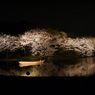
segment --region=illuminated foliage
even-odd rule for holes
[[[21,44],[21,45],[25,46],[29,46],[31,49],[32,55],[37,55],[38,54],[42,56],[52,56],[53,54],[56,50],[56,48],[57,48],[63,44],[64,40],[64,38],[62,38],[59,36],[55,35],[55,36],[47,32],[45,31],[47,30],[42,29],[44,30],[37,29],[32,30],[28,31],[21,35],[19,35],[19,39],[20,37],[19,41]]]
[[[62,37],[67,37],[67,33],[66,33],[62,31],[54,30],[50,28],[48,28],[47,31],[48,32],[53,35],[56,35]]]
[[[51,30],[41,29],[32,29],[28,31],[27,31],[22,34],[19,34],[19,37],[9,35],[5,34],[2,33],[0,36],[0,52],[5,51],[3,50],[7,50],[14,51],[20,49],[26,51],[24,50],[29,49],[31,54],[32,55],[49,56],[53,56],[53,55],[55,52],[56,51],[60,48],[65,49],[63,50],[75,51],[79,52],[82,56],[92,56],[94,51],[95,51],[95,38],[87,37],[77,38],[79,37],[75,38],[67,38],[67,34],[64,32],[58,32],[60,31],[49,29]]]
[[[18,42],[19,44],[18,39],[18,37],[13,36],[5,34],[2,33],[0,36],[0,52],[1,52],[8,49],[12,51],[13,51],[17,49],[18,49],[18,44],[19,46]]]
[[[82,56],[92,56],[93,54],[94,49],[95,51],[94,45],[92,41],[92,40],[89,39],[89,38],[81,37],[83,38],[78,38],[74,39],[68,38],[67,41],[66,39],[64,44],[65,48],[65,49],[69,50],[74,50],[80,52]],[[73,49],[71,49],[70,45],[71,47],[72,45]]]

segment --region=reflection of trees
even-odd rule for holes
[[[52,63],[46,63],[45,65],[35,66],[30,67],[20,68],[19,70],[17,69],[11,69],[8,71],[7,71],[0,69],[1,72],[0,73],[1,75],[10,76],[30,76],[31,77],[36,76],[40,76],[38,77],[43,76],[57,76],[58,69],[57,66],[56,66]],[[25,74],[28,72],[30,72],[30,75]]]
[[[64,76],[62,75],[67,76],[89,76],[95,73],[95,58],[91,57],[92,58],[84,58],[80,59],[80,60],[77,64],[73,65],[67,65],[64,69],[62,68],[59,73],[58,76]]]
[[[20,76],[20,70],[14,69],[12,69],[8,71],[1,69],[0,70],[0,75],[9,76]]]
[[[30,77],[37,76],[41,77],[42,76],[90,76],[94,74],[95,74],[95,58],[93,57],[89,58],[83,58],[79,60],[80,61],[75,64],[70,64],[72,65],[68,64],[63,64],[63,66],[58,67],[58,66],[53,64],[52,62],[48,62],[44,65],[34,66],[25,67],[16,69],[15,68],[5,71],[7,70],[1,69],[0,70],[0,75],[11,76],[27,76],[25,77],[29,76]],[[27,75],[27,73],[28,72],[31,74]]]
[[[28,69],[29,68],[22,69],[21,76],[41,76],[39,77],[44,76],[57,76],[58,69],[57,65],[56,67],[53,63],[46,63],[45,65],[35,66],[33,66]],[[30,75],[27,75],[26,73],[27,71],[30,72]]]

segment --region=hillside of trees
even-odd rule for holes
[[[0,52],[1,54],[2,52],[1,57],[5,52],[8,59],[8,53],[13,52],[17,52],[19,53],[15,53],[19,56],[23,55],[20,53],[23,51],[25,56],[28,51],[28,56],[33,56],[37,55],[45,57],[43,56],[51,56],[51,57],[56,55],[60,55],[64,57],[64,55],[70,56],[74,55],[79,56],[77,55],[82,56],[93,56],[95,51],[95,38],[93,37],[71,37],[67,35],[69,34],[62,31],[54,30],[49,28],[47,29],[39,29],[38,28],[34,29],[28,30],[22,33],[20,33],[16,36],[8,34],[5,34],[1,32],[0,37]]]

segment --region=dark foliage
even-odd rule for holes
[[[65,50],[61,48],[60,48],[56,51],[55,52],[53,55],[55,57],[59,56],[57,57],[64,57],[62,58],[67,57],[71,58],[75,57],[79,57],[81,55],[79,53],[73,50]]]

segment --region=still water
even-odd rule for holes
[[[79,76],[77,77],[86,76],[84,77],[94,76],[95,74],[95,57],[88,57],[88,58],[72,59],[56,59],[50,60],[50,59],[45,61],[45,65],[31,66],[23,67],[19,67],[19,65],[18,61],[0,61],[0,75],[9,76],[17,76],[32,77],[37,77],[35,76],[40,77],[45,76],[49,77],[54,76],[70,77]]]

